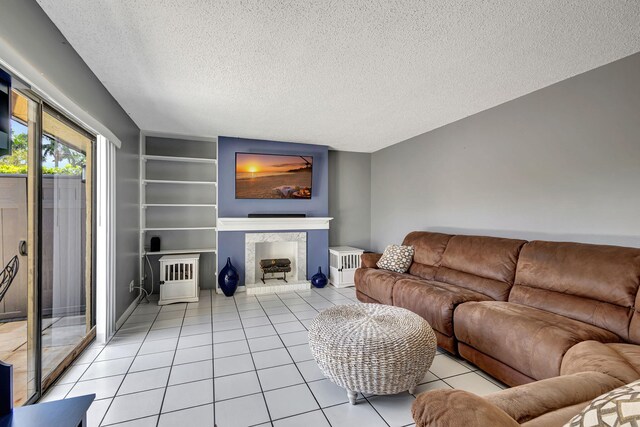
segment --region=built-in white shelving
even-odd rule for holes
[[[161,135],[142,132],[140,142],[140,237],[139,244],[140,266],[140,281],[144,282],[146,272],[151,268],[156,271],[154,275],[157,289],[158,262],[159,256],[172,255],[201,254],[199,265],[201,286],[214,287],[217,264],[217,139],[180,137],[169,135]],[[150,239],[156,236],[160,238],[160,251],[149,252]],[[146,274],[146,280],[150,280],[150,275]]]
[[[218,206],[215,204],[182,204],[172,203],[174,204],[168,203],[156,203],[152,204],[147,203],[143,204],[143,208],[154,207],[170,207],[168,208],[175,207],[198,207],[215,208]]]
[[[141,232],[150,231],[175,231],[198,230],[216,230],[216,227],[208,227],[204,226],[206,227],[146,227],[142,229],[141,228]]]
[[[316,230],[329,229],[329,222],[334,219],[330,217],[274,218],[257,218],[235,217],[223,217],[217,219],[218,231],[263,231],[286,230]]]
[[[197,163],[203,163],[216,164],[218,159],[208,158],[186,157],[163,156],[156,155],[142,155],[143,160],[162,161],[178,162]]]
[[[144,255],[166,255],[177,254],[200,253],[216,253],[218,249],[212,248],[202,248],[200,249],[184,249],[164,250],[152,252],[148,251],[145,252]]]
[[[216,181],[201,181],[179,180],[152,180],[146,179],[142,181],[146,184],[168,184],[191,185],[217,185]]]

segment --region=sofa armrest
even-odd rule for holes
[[[593,399],[618,387],[625,385],[620,380],[599,372],[583,372],[575,374],[554,377],[507,389],[485,396],[486,400],[502,410],[519,423],[523,423],[553,411],[559,410],[585,402],[584,406]]]
[[[377,268],[377,263],[382,256],[382,254],[378,253],[363,253],[361,256],[361,268]]]
[[[605,373],[620,380],[626,384],[634,381],[640,378],[640,346],[635,344],[613,343],[603,343],[595,341],[584,341],[575,345],[568,350],[563,357],[560,371],[561,375],[565,375],[588,371],[593,371]]]
[[[520,426],[517,422],[501,409],[479,396],[462,390],[436,390],[419,394],[412,407],[412,414],[417,427],[439,427],[472,426],[513,427]]]

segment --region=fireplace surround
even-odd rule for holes
[[[247,294],[260,294],[310,289],[310,282],[306,279],[307,267],[307,232],[265,232],[261,233],[245,233],[245,283]],[[264,283],[260,280],[262,273],[260,266],[260,260],[269,258],[288,258],[291,262],[291,274],[287,276],[287,282],[279,281],[268,281]]]

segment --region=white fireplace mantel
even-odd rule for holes
[[[289,230],[314,230],[329,229],[329,222],[334,218],[328,217],[315,217],[263,218],[225,217],[217,219],[217,231],[266,231]]]

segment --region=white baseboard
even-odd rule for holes
[[[116,322],[116,331],[120,329],[121,327],[133,312],[135,309],[138,303],[138,297],[136,297],[127,309],[120,317]]]

